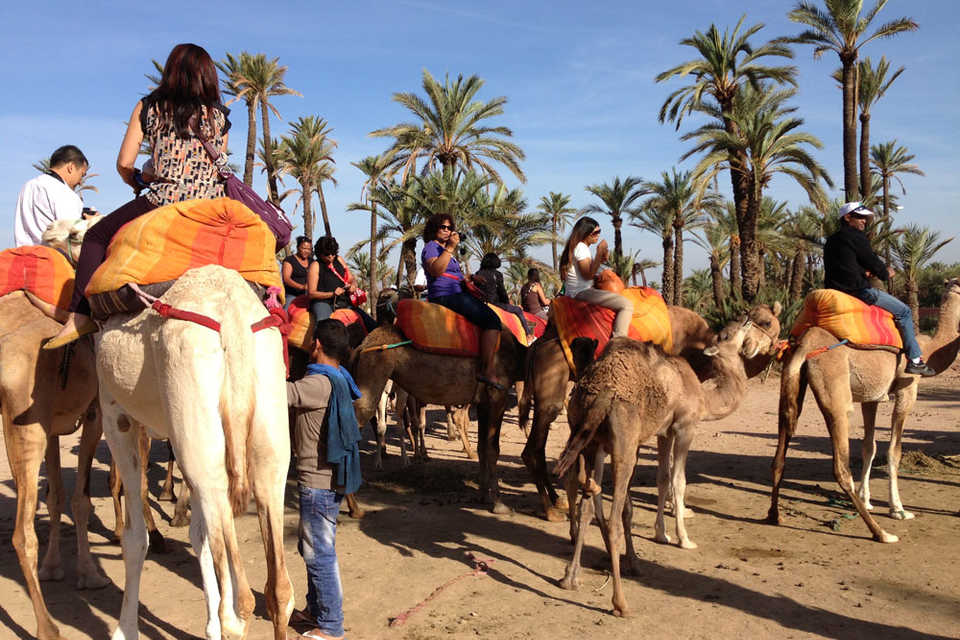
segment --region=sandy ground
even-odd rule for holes
[[[702,424],[688,462],[688,503],[697,513],[687,526],[699,549],[688,551],[652,542],[655,501],[653,450],[645,447],[631,495],[635,507],[633,535],[641,557],[639,575],[626,578],[626,595],[635,615],[625,620],[612,616],[606,558],[597,528],[590,529],[581,591],[569,592],[557,587],[571,552],[566,523],[549,523],[537,517],[537,497],[519,458],[523,442],[513,409],[503,427],[501,470],[503,492],[514,513],[498,517],[474,502],[477,464],[467,460],[437,422],[427,436],[432,460],[401,470],[394,439],[384,472],[367,471],[367,483],[359,495],[368,512],[360,522],[341,515],[338,542],[344,584],[347,636],[354,639],[517,638],[540,640],[583,637],[708,638],[747,637],[869,639],[960,637],[960,517],[960,423],[960,372],[956,368],[922,385],[921,398],[906,428],[905,450],[915,452],[904,465],[900,484],[904,505],[917,516],[909,522],[886,517],[887,480],[883,468],[889,430],[880,429],[881,453],[871,486],[880,525],[902,539],[895,546],[874,543],[863,523],[844,505],[832,475],[829,444],[820,414],[810,396],[788,458],[782,501],[785,524],[777,528],[762,523],[769,501],[769,467],[776,443],[777,378],[753,383],[739,411],[723,421]],[[119,547],[108,542],[113,523],[107,484],[108,447],[101,443],[92,478],[95,516],[89,526],[93,553],[113,584],[99,591],[74,591],[74,533],[69,514],[63,522],[66,580],[43,585],[48,605],[65,638],[107,638],[121,607],[123,570]],[[184,530],[169,528],[172,504],[155,502],[171,552],[147,557],[143,578],[140,632],[148,640],[199,638],[206,618],[198,570]],[[15,494],[5,455],[0,460],[0,638],[31,638],[36,625],[11,541]],[[258,602],[250,638],[271,637],[262,592],[266,570],[255,516],[249,513],[239,519],[238,532]],[[293,498],[288,500],[286,547],[298,607],[304,604],[305,573],[296,549],[296,514]],[[435,589],[472,570],[469,554],[492,562],[488,575],[463,577],[438,593],[401,626],[390,627],[388,621],[426,599]],[[67,488],[72,491],[77,435],[61,439]],[[568,432],[561,418],[552,432],[548,453],[555,459]],[[163,469],[157,464],[150,469],[151,493],[158,496]],[[49,527],[43,505],[36,525],[43,544]],[[880,425],[889,424],[890,403],[881,407]],[[155,444],[152,457],[159,463],[166,447]],[[858,411],[853,416],[854,436],[861,437]],[[859,459],[859,441],[852,442],[853,454]]]

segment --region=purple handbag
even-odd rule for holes
[[[292,232],[293,226],[283,211],[276,205],[261,198],[254,190],[239,179],[223,165],[219,163],[220,155],[209,141],[200,140],[225,183],[225,190],[227,197],[239,201],[260,217],[276,237],[276,248],[278,252],[289,244]]]

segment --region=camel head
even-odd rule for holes
[[[79,258],[82,242],[86,231],[104,216],[96,215],[83,219],[62,219],[52,222],[42,234],[42,244],[59,250],[69,259],[72,264],[76,265]]]
[[[736,410],[745,390],[747,377],[741,356],[748,336],[755,330],[754,322],[747,317],[738,321],[734,321],[725,326],[717,336],[715,344],[708,347],[702,352],[712,359],[712,366],[716,376],[700,384],[705,392],[702,397],[703,407],[702,418],[708,420],[721,419]]]
[[[759,304],[750,309],[746,317],[752,324],[745,336],[741,353],[747,360],[753,360],[761,356],[768,357],[773,355],[777,348],[781,326],[778,317],[783,309],[779,302],[775,302],[772,308],[765,304]],[[764,361],[762,369],[767,365]]]

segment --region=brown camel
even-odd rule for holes
[[[563,408],[567,392],[567,384],[574,376],[561,349],[555,326],[551,321],[542,337],[535,342],[530,351],[524,388],[520,397],[518,410],[520,427],[525,431],[532,399],[534,408],[533,426],[521,456],[528,470],[533,476],[547,521],[561,521],[566,518],[564,497],[558,495],[548,476],[545,453],[550,427]],[[686,358],[701,381],[713,376],[711,359],[703,356],[702,350],[714,342],[715,336],[704,319],[694,312],[678,306],[668,306],[672,332],[673,348],[670,354]],[[753,377],[765,369],[773,355],[778,341],[780,304],[776,303],[773,308],[762,304],[754,307],[747,313],[753,324],[745,340],[743,353],[747,354],[744,364],[748,377]]]
[[[377,347],[403,342],[405,337],[393,325],[385,325],[372,331],[355,352],[351,365],[354,378],[363,395],[355,404],[358,423],[365,424],[376,411],[378,401],[388,379],[422,401],[442,405],[476,405],[478,416],[478,448],[480,467],[480,497],[482,502],[492,504],[495,514],[510,511],[500,499],[496,468],[499,451],[499,436],[506,403],[506,392],[476,382],[476,376],[479,371],[478,358],[431,354],[406,346],[381,350]],[[503,330],[496,358],[497,377],[512,384],[523,375],[526,349],[518,344],[509,331]]]
[[[640,444],[655,434],[658,438],[658,506],[655,527],[657,541],[670,542],[664,523],[665,504],[670,486],[676,510],[676,527],[679,546],[690,550],[697,547],[688,537],[684,522],[685,462],[699,420],[720,420],[736,409],[744,393],[747,377],[740,354],[751,323],[746,320],[724,329],[716,346],[708,347],[704,352],[713,359],[713,378],[701,383],[687,359],[666,355],[660,347],[624,338],[612,339],[597,361],[584,372],[574,389],[569,406],[570,437],[556,467],[557,475],[564,478],[569,500],[571,522],[576,522],[578,508],[580,512],[573,557],[560,584],[566,589],[577,589],[584,538],[595,506],[590,498],[599,494],[599,485],[593,477],[594,467],[600,468],[605,453],[611,454],[614,484],[611,511],[604,530],[606,547],[611,558],[614,589],[613,602],[615,615],[627,616],[628,610],[621,583],[619,557],[620,544],[626,529],[626,564],[629,572],[633,572],[637,558],[631,537],[632,509],[628,494]],[[576,494],[578,486],[584,487],[584,498],[577,504]]]
[[[896,520],[911,519],[914,515],[903,508],[898,488],[898,469],[901,457],[902,436],[905,422],[916,401],[918,389],[918,376],[904,374],[905,358],[889,351],[854,348],[848,345],[839,346],[807,359],[812,351],[836,345],[838,341],[832,334],[815,327],[806,332],[784,360],[781,382],[779,413],[779,440],[772,467],[773,485],[767,520],[773,524],[780,524],[778,500],[788,444],[795,431],[808,384],[811,388],[827,425],[833,447],[834,476],[877,541],[892,543],[899,539],[882,529],[870,514],[870,471],[876,450],[875,425],[878,404],[890,394],[894,399],[888,459],[889,491],[889,515]],[[941,300],[938,327],[935,336],[918,336],[924,359],[939,374],[953,363],[960,347],[960,279],[948,280]],[[860,403],[864,423],[863,470],[859,490],[855,491],[849,464],[849,413],[854,402]]]

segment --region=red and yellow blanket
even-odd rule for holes
[[[0,296],[19,290],[28,290],[42,300],[63,309],[67,308],[73,293],[75,272],[66,258],[58,251],[52,248],[38,245],[8,249],[0,252]]]
[[[901,337],[891,314],[881,308],[869,305],[854,297],[839,291],[830,289],[812,290],[805,299],[804,306],[791,331],[791,336],[799,338],[811,327],[816,326],[829,332],[839,339],[845,339],[854,344],[887,346],[899,349],[903,346]]]
[[[570,344],[577,337],[595,338],[598,342],[596,353],[597,357],[609,340],[615,315],[614,311],[565,296],[557,296],[552,302],[550,308],[550,318],[556,327],[563,351],[571,370],[575,369]],[[621,294],[631,299],[634,305],[633,315],[628,336],[637,340],[659,344],[667,351],[672,350],[672,334],[668,310],[662,297],[656,290],[646,287],[625,288]]]
[[[463,316],[441,305],[413,299],[399,300],[397,307],[397,325],[406,338],[412,340],[415,347],[426,352],[448,355],[465,356],[477,356],[479,352],[479,330]],[[487,305],[499,316],[504,327],[508,329],[521,345],[527,346],[526,332],[517,316],[493,305]]]
[[[305,294],[293,299],[287,310],[291,328],[287,338],[288,344],[308,353],[312,350],[312,344],[316,323],[309,311],[309,299]],[[330,317],[339,321],[346,326],[350,327],[356,324],[366,335],[366,328],[359,314],[354,309],[338,309],[332,313]]]
[[[280,273],[275,256],[276,237],[255,213],[238,201],[227,198],[209,200],[195,200],[171,204],[151,211],[123,226],[114,237],[108,249],[107,260],[96,271],[85,292],[87,296],[116,290],[128,283],[153,284],[175,280],[189,269],[210,264],[217,264],[238,271],[244,279],[269,287],[274,286],[282,289]]]

